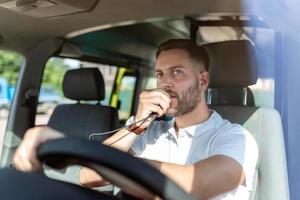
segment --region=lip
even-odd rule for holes
[[[177,99],[178,98],[176,93],[175,92],[167,91],[166,92],[170,95],[168,96],[172,99]]]
[[[177,95],[173,93],[169,93],[170,98],[176,98],[177,96]]]

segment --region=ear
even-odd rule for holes
[[[206,89],[207,89],[207,88],[209,84],[209,74],[208,72],[204,70],[205,71],[201,71],[199,74],[200,86],[203,91]]]

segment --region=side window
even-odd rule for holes
[[[7,119],[9,112],[10,106],[12,102],[14,94],[16,84],[18,76],[19,76],[19,72],[22,59],[22,56],[16,53],[12,52],[4,51],[0,50],[0,155],[1,155],[3,140],[7,123]]]
[[[37,110],[36,125],[46,125],[55,107],[60,104],[71,103],[76,103],[75,101],[66,98],[63,93],[62,86],[64,76],[67,71],[71,69],[82,68],[98,68],[102,75],[104,79],[105,85],[105,99],[101,101],[101,105],[109,105],[109,102],[114,82],[118,69],[116,66],[113,66],[96,63],[80,61],[79,60],[62,58],[53,57],[47,62],[44,73],[41,87],[39,97],[39,102]],[[98,102],[93,102],[85,101],[85,103],[89,103],[93,104]]]
[[[149,76],[151,77],[147,77],[145,80],[144,87],[144,89],[148,90],[146,89],[152,89],[156,88],[156,81],[157,81],[155,77],[153,76]]]
[[[121,85],[119,96],[119,107],[120,105],[119,112],[119,117],[121,121],[123,121],[129,118],[131,113],[132,103],[135,89],[136,81],[136,77],[132,76],[128,76],[126,75],[122,78]]]

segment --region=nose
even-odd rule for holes
[[[157,82],[157,84],[158,88],[167,89],[171,89],[173,86],[171,78],[166,75],[164,75],[164,76],[160,78]]]

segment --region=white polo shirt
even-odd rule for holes
[[[258,149],[255,140],[248,131],[238,124],[234,124],[222,118],[217,112],[213,111],[213,112],[208,120],[200,124],[178,130],[180,131],[177,138],[174,127],[174,119],[167,121],[153,121],[145,133],[145,134],[136,139],[131,149],[138,157],[183,165],[196,163],[196,162],[207,158],[214,155],[225,155],[230,157],[237,161],[242,166],[246,176],[246,187],[240,185],[239,187],[232,191],[214,198],[213,200],[249,200],[249,194],[252,188],[252,182],[258,157]]]

